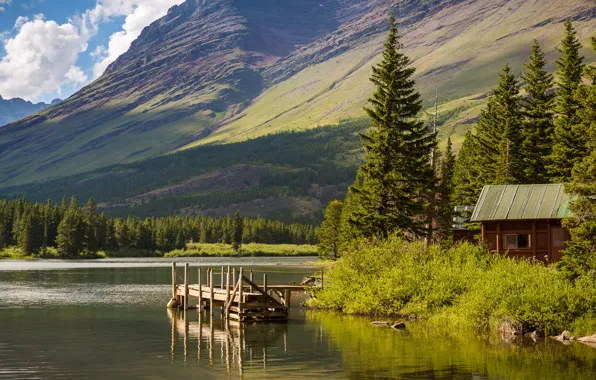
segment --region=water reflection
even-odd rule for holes
[[[167,309],[171,325],[171,360],[174,362],[178,360],[181,352],[185,363],[195,360],[200,364],[207,363],[211,369],[223,367],[229,376],[236,372],[242,378],[247,361],[251,370],[261,365],[264,372],[267,368],[269,357],[268,352],[270,347],[275,346],[276,351],[279,346],[283,346],[283,353],[286,354],[288,349],[288,323],[241,323],[223,318],[219,314],[211,315],[207,312],[175,310]]]

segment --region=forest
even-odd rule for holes
[[[137,217],[113,218],[99,212],[95,201],[91,198],[82,208],[77,202],[76,198],[72,197],[69,203],[65,198],[60,205],[49,201],[45,203],[35,203],[21,199],[12,201],[0,200],[0,250],[17,246],[21,253],[27,256],[73,258],[95,257],[98,251],[141,250],[150,255],[161,255],[175,249],[185,249],[188,242],[230,244],[236,251],[242,243],[292,244],[314,244],[316,240],[314,227],[310,225],[290,224],[258,218],[242,218],[238,212],[233,216],[214,218],[203,216],[175,216],[160,218],[153,217],[142,219]]]

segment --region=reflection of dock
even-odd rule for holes
[[[306,291],[306,285],[289,284],[285,285],[267,285],[267,274],[263,274],[263,280],[262,285],[256,284],[251,270],[248,279],[244,274],[244,268],[240,268],[237,275],[235,267],[231,272],[229,265],[226,272],[223,267],[219,273],[219,286],[215,283],[214,272],[211,268],[207,269],[204,284],[202,278],[202,270],[198,268],[198,284],[189,284],[189,264],[185,264],[184,270],[183,285],[177,282],[179,276],[176,270],[176,264],[172,262],[172,298],[168,304],[168,308],[178,308],[189,309],[191,296],[196,298],[199,309],[208,308],[211,315],[216,307],[220,308],[225,318],[240,321],[252,320],[257,321],[280,321],[287,320],[289,307],[291,302],[292,292],[302,292]],[[321,274],[321,287],[323,278]]]
[[[196,339],[196,356],[198,361],[207,360],[212,369],[218,362],[225,366],[228,374],[237,370],[241,376],[245,367],[246,358],[253,364],[255,359],[262,360],[263,368],[267,367],[268,348],[283,339],[284,352],[287,352],[287,324],[253,324],[249,326],[239,322],[222,319],[214,319],[213,315],[198,311],[198,320],[192,321],[188,318],[189,314],[195,316],[194,312],[189,312],[185,310],[178,310],[168,309],[168,316],[171,322],[172,329],[171,340],[171,358],[175,361],[178,350],[178,338],[183,337],[184,361],[188,361],[195,343],[190,343]]]

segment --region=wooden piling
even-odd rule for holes
[[[265,272],[263,275],[263,290],[265,294],[268,294],[267,281],[267,275]],[[268,307],[269,305],[269,299],[267,297],[266,301]]]
[[[209,276],[210,292],[210,300],[209,304],[210,310],[209,309],[211,317],[213,315],[214,305],[214,294],[213,271],[211,268]]]
[[[235,288],[236,286],[236,279],[237,281],[236,272],[236,268],[233,268],[232,280],[233,282],[232,287]]]
[[[203,310],[203,300],[202,293],[203,295],[202,288],[202,271],[200,267],[198,269],[198,279],[199,291],[198,304],[198,308],[199,312]]]
[[[230,268],[229,265],[227,269],[226,280],[226,292],[225,305],[227,306],[229,302],[230,298]],[[224,311],[226,316],[226,320],[228,317],[228,308],[226,307],[221,311]]]
[[[176,283],[176,263],[174,262],[172,262],[172,298],[175,299],[176,299],[177,294]]]
[[[223,289],[224,285],[224,268],[222,265],[221,269],[220,280],[220,288]]]
[[[250,281],[254,283],[254,274],[252,269],[250,269],[250,275],[249,277]],[[250,288],[250,292],[252,293],[254,292],[254,288],[251,284]]]
[[[239,321],[242,321],[242,316],[241,316],[243,300],[243,269],[244,268],[240,267],[238,280],[239,296],[238,311]]]
[[[185,262],[184,273],[184,310],[188,310],[189,300],[189,281],[188,274],[189,264]]]

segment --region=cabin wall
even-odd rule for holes
[[[561,227],[561,220],[530,220],[514,221],[507,220],[503,221],[498,221],[482,222],[482,227],[481,231],[482,239],[492,252],[504,254],[506,253],[511,256],[526,258],[534,258],[542,261],[546,263],[552,263],[560,261],[562,257],[562,252],[565,248],[566,242],[570,240],[569,232]]]

